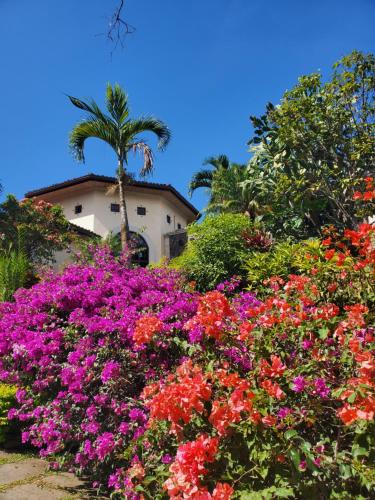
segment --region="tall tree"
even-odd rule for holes
[[[373,174],[375,166],[375,59],[373,55],[354,52],[335,63],[331,79],[324,81],[320,72],[300,77],[297,84],[290,90],[286,92],[278,106],[268,105],[265,114],[259,118],[250,117],[256,133],[249,143],[255,146],[256,155],[249,164],[249,179],[246,183],[252,186],[255,172],[271,180],[269,192],[264,195],[272,205],[274,213],[274,224],[288,233],[291,229],[294,235],[304,237],[319,234],[321,225],[332,223],[342,227],[355,226],[364,216],[353,202],[353,197],[364,178]]]
[[[140,172],[140,176],[145,176],[153,171],[154,165],[152,150],[139,136],[144,132],[151,132],[158,137],[158,149],[164,149],[170,140],[171,134],[167,126],[161,121],[152,117],[142,117],[135,119],[129,118],[128,96],[118,84],[112,86],[108,83],[106,91],[106,101],[107,114],[100,109],[96,102],[92,100],[88,103],[72,96],[68,96],[73,105],[87,113],[88,117],[76,125],[70,133],[70,145],[78,161],[85,162],[84,149],[86,139],[95,138],[102,140],[112,147],[117,157],[117,167],[116,174],[118,182],[120,201],[121,231],[120,229],[122,249],[129,240],[129,227],[125,195],[125,190],[129,177],[126,170],[130,151],[143,153],[144,162]]]

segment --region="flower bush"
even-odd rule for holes
[[[166,269],[130,269],[101,249],[91,264],[77,264],[25,291],[16,292],[15,303],[0,305],[0,358],[1,380],[18,385],[17,406],[9,414],[25,423],[23,438],[41,449],[42,456],[51,456],[52,466],[62,466],[90,476],[98,489],[110,488],[116,497],[134,499],[184,499],[219,500],[257,498],[368,498],[375,494],[374,425],[375,398],[371,285],[374,281],[374,228],[367,223],[341,237],[331,230],[314,254],[305,255],[305,274],[267,278],[261,300],[249,291],[234,293],[238,280],[229,281],[202,295],[183,284],[178,274]]]
[[[371,317],[369,309],[365,303],[351,303],[340,306],[344,292],[339,297],[339,305],[335,304],[336,288],[326,283],[320,288],[321,276],[310,267],[310,275],[291,275],[287,281],[277,277],[268,281],[269,290],[263,301],[228,300],[222,292],[210,292],[200,297],[196,315],[184,325],[188,331],[200,329],[201,339],[194,352],[174,373],[144,389],[142,397],[149,412],[148,429],[138,455],[146,471],[142,482],[133,482],[136,490],[146,492],[146,498],[161,498],[167,493],[170,498],[266,498],[285,497],[314,498],[366,498],[374,494],[375,479],[374,462],[374,427],[375,397],[373,343],[375,330],[366,319]],[[368,297],[367,287],[374,273],[374,228],[364,223],[357,231],[346,231],[341,247],[346,259],[337,258],[333,263],[341,274],[344,260],[349,258],[352,268],[351,277],[358,285],[361,279],[364,293],[360,297]],[[249,362],[245,367],[227,356],[229,349],[246,354]],[[349,289],[354,285],[343,277],[340,285]],[[172,460],[163,466],[163,452]],[[331,253],[325,257],[328,261],[332,260]]]
[[[0,379],[18,385],[16,396],[19,406],[9,411],[9,417],[20,420],[24,425],[23,440],[41,449],[41,456],[58,456],[58,461],[64,466],[89,475],[100,485],[108,486],[108,478],[118,465],[127,461],[121,456],[130,444],[143,434],[146,428],[147,416],[138,398],[147,381],[160,378],[178,362],[181,356],[181,346],[173,340],[196,310],[197,298],[195,293],[184,291],[178,273],[165,270],[129,269],[124,261],[115,261],[107,249],[101,248],[95,255],[92,264],[84,263],[70,266],[60,275],[52,275],[28,290],[21,289],[15,295],[15,303],[0,303]],[[150,337],[157,332],[159,336],[154,340]]]

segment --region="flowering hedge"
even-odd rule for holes
[[[339,240],[333,233],[324,240],[316,258],[308,254],[307,273],[284,280],[277,276],[268,280],[269,289],[260,300],[249,292],[233,293],[233,281],[203,295],[184,288],[177,275],[166,270],[130,269],[100,253],[92,264],[72,266],[64,272],[17,294],[15,303],[0,306],[1,379],[19,386],[17,396],[20,406],[9,415],[21,419],[27,425],[23,437],[65,466],[90,475],[97,487],[112,489],[122,499],[213,499],[298,497],[303,498],[366,498],[374,494],[374,375],[372,311],[367,306],[372,303],[371,286],[374,276],[374,228],[366,223]],[[344,301],[353,287],[356,300]],[[325,265],[334,268],[331,283]]]

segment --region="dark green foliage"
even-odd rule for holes
[[[209,202],[204,211],[209,214],[228,213],[250,213],[252,209],[252,200],[247,197],[247,192],[242,189],[242,184],[247,178],[246,165],[232,163],[226,155],[219,155],[219,156],[207,158],[202,165],[211,167],[211,169],[202,169],[194,174],[189,185],[190,196],[197,188],[206,188],[210,194]]]

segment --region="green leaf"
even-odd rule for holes
[[[325,340],[327,337],[330,330],[328,329],[330,328],[325,327],[323,328],[322,328],[318,330],[319,334],[319,337],[323,340]]]
[[[348,397],[347,401],[350,403],[353,403],[354,402],[356,398],[356,394],[354,393],[353,393]]]
[[[286,431],[284,435],[284,437],[288,440],[289,440],[298,435],[297,431],[293,429],[289,429],[291,430]]]
[[[340,464],[339,468],[342,479],[347,479],[351,477],[352,475],[351,469],[349,465],[344,464]]]
[[[297,471],[298,470],[299,472],[299,465],[301,461],[300,456],[300,455],[297,449],[294,448],[289,451],[289,455]]]
[[[356,458],[359,456],[363,456],[368,454],[368,452],[365,448],[361,447],[357,447],[359,448],[353,448],[352,453],[353,453],[353,457]]]
[[[310,443],[307,441],[303,441],[301,445],[300,444],[300,449],[305,453],[310,453],[311,447],[311,443]]]

